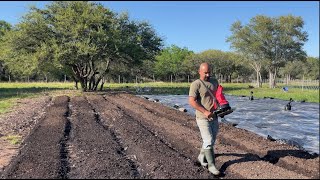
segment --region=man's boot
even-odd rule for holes
[[[204,149],[205,155],[205,157],[208,163],[208,169],[211,173],[215,175],[219,175],[220,173],[220,172],[215,166],[215,157],[213,149],[212,148],[210,149]]]
[[[208,164],[205,157],[204,149],[202,147],[200,153],[198,156],[198,160],[202,166],[207,166]]]

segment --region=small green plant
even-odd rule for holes
[[[8,112],[9,110],[13,105],[14,104],[11,99],[4,99],[6,100],[1,100],[0,103],[0,114]]]
[[[9,135],[4,138],[9,141],[11,144],[16,145],[21,143],[21,136],[17,135]]]

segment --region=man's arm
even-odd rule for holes
[[[196,98],[197,97],[189,96],[189,103],[192,107],[201,112],[208,118],[209,118],[213,116],[212,112],[208,111],[202,106],[197,103]]]

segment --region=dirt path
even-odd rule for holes
[[[311,155],[292,146],[280,144],[263,138],[248,131],[236,128],[231,125],[221,123],[215,149],[217,166],[223,174],[219,177],[215,177],[199,164],[196,160],[201,144],[200,134],[193,117],[187,114],[140,97],[124,93],[111,93],[100,95],[89,93],[84,96],[78,97],[72,97],[62,96],[54,98],[51,105],[46,110],[45,114],[32,129],[19,148],[19,152],[0,173],[1,178],[69,178],[73,179],[84,178],[108,178],[112,179],[119,178],[139,179],[152,178],[172,179],[189,178],[197,179],[230,178],[277,178],[302,179],[319,178],[319,155]]]

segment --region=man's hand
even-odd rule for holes
[[[210,122],[213,118],[212,118],[214,114],[211,112],[207,110],[202,106],[198,104],[195,97],[189,96],[189,103],[192,107],[201,112],[209,119]]]
[[[209,111],[205,111],[204,114],[209,120],[209,122],[211,118],[212,120],[213,113]]]

